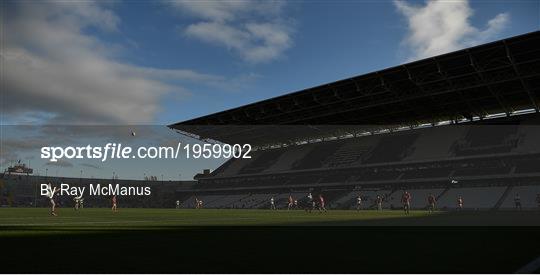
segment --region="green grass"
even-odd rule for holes
[[[512,211],[448,212],[428,213],[424,211],[413,211],[408,217],[401,211],[331,211],[324,213],[299,211],[183,209],[120,209],[118,213],[113,213],[108,209],[87,209],[77,212],[72,209],[58,209],[59,217],[51,217],[45,208],[0,208],[0,256],[3,272],[14,273],[65,273],[118,273],[194,273],[275,272],[310,273],[451,272],[477,272],[486,273],[512,272],[540,255],[540,212],[529,211],[517,212]]]
[[[41,228],[47,228],[53,231],[63,232],[71,230],[79,230],[148,229],[154,229],[183,226],[313,226],[336,225],[343,226],[382,225],[393,226],[412,225],[410,226],[424,225],[433,226],[442,225],[446,226],[457,225],[485,226],[540,225],[540,212],[530,211],[517,212],[513,211],[502,211],[496,212],[488,211],[444,212],[411,211],[409,216],[398,210],[370,211],[333,210],[325,212],[314,211],[310,213],[300,210],[283,210],[273,211],[269,210],[185,209],[121,209],[114,214],[110,209],[98,208],[89,208],[78,211],[69,208],[63,209],[58,209],[56,217],[49,215],[48,209],[42,208],[0,208],[0,235],[28,233]]]
[[[50,227],[62,230],[71,228],[108,229],[140,228],[144,229],[150,227],[154,228],[176,226],[253,226],[284,225],[329,225],[337,223],[350,224],[361,222],[388,219],[407,219],[438,215],[442,212],[431,214],[425,211],[414,211],[407,216],[401,211],[334,211],[324,212],[314,211],[310,213],[300,210],[284,211],[256,210],[180,209],[121,209],[114,214],[110,209],[90,208],[77,211],[70,209],[57,210],[58,216],[49,216],[48,209],[38,208],[6,208],[0,210],[0,228],[17,227],[35,228],[44,227]]]

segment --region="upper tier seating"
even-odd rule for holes
[[[380,140],[378,145],[370,152],[370,156],[364,163],[394,162],[402,159],[406,156],[405,153],[407,149],[411,146],[418,136],[418,134],[414,133],[410,133],[408,134],[398,135],[382,136]]]
[[[456,156],[484,155],[487,154],[494,154],[507,153],[516,147],[518,141],[516,135],[518,129],[518,125],[471,125],[469,130],[464,140],[456,147]]]
[[[293,169],[307,169],[318,168],[322,167],[324,161],[338,150],[339,147],[343,145],[344,142],[332,141],[329,142],[317,144],[317,147],[312,150],[301,159],[293,164]]]
[[[466,136],[466,138],[470,143],[470,147],[475,147],[494,146],[502,144],[509,136],[516,133],[519,125],[472,125],[469,131]]]
[[[240,174],[246,174],[257,173],[262,171],[266,169],[278,160],[278,159],[285,151],[284,147],[280,149],[266,150],[258,152],[259,156],[241,169]]]

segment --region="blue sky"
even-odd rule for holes
[[[192,92],[186,97],[165,96],[161,104],[167,108],[155,118],[158,123],[168,123],[195,117],[352,76],[396,65],[408,61],[413,54],[404,42],[409,32],[406,16],[400,13],[393,1],[328,1],[304,2],[283,2],[280,15],[292,29],[289,33],[291,45],[274,58],[253,63],[242,58],[241,54],[224,46],[205,42],[186,35],[184,30],[191,24],[202,21],[196,16],[183,13],[160,4],[126,3],[114,7],[122,21],[120,29],[124,37],[120,43],[137,43],[126,50],[124,59],[137,65],[167,69],[188,68],[201,72],[222,76],[232,83],[227,87],[206,87],[195,82],[185,86]],[[485,29],[489,20],[500,14],[507,14],[509,18],[501,29],[478,44],[532,31],[539,29],[539,3],[534,1],[472,1],[469,6],[473,13],[468,19],[470,25],[479,29]],[[410,5],[425,6],[425,1],[409,1]]]
[[[81,125],[169,124],[349,77],[393,66],[402,63],[537,30],[540,25],[540,1],[244,1],[141,1],[81,2],[4,1],[2,49],[3,77],[1,124],[58,125]],[[1,158],[3,167],[21,154],[7,155],[5,149]],[[79,167],[65,167],[67,173],[78,175]],[[202,167],[192,167],[186,174],[192,173]],[[97,175],[110,173],[97,171]]]

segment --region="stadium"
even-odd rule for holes
[[[179,131],[194,134],[200,138],[235,144],[249,143],[259,148],[251,159],[233,158],[209,174],[199,174],[197,186],[178,190],[183,195],[184,207],[193,207],[193,196],[199,195],[209,208],[269,208],[269,198],[274,197],[278,206],[284,206],[288,197],[303,198],[310,192],[325,194],[330,209],[352,209],[355,205],[357,196],[361,195],[368,209],[374,207],[376,195],[383,196],[383,209],[400,209],[401,190],[410,190],[413,208],[426,209],[428,193],[436,196],[438,209],[455,210],[457,197],[462,196],[466,202],[465,209],[501,210],[514,208],[514,196],[520,193],[523,208],[537,209],[539,189],[538,104],[538,64],[535,58],[540,40],[540,32],[525,35],[332,83],[169,126]]]
[[[522,35],[338,81],[167,126],[182,135],[213,144],[250,144],[254,149],[250,158],[231,158],[218,167],[209,167],[189,181],[152,181],[34,176],[22,165],[2,174],[0,185],[0,208],[2,247],[22,253],[27,243],[52,244],[68,254],[59,255],[62,267],[47,267],[48,272],[77,272],[82,256],[87,261],[103,261],[89,268],[89,272],[256,272],[262,268],[267,272],[312,272],[316,273],[369,272],[538,272],[538,266],[526,266],[540,255],[540,126],[540,31]],[[84,212],[71,212],[73,198],[65,196],[57,198],[60,216],[53,220],[46,216],[48,202],[37,195],[37,185],[47,182],[66,183],[76,186],[117,184],[135,186],[152,186],[152,195],[144,198],[121,198],[121,211],[115,216],[110,216],[110,198],[87,198]],[[43,251],[28,251],[35,265],[26,265],[20,253],[2,254],[4,270],[38,272],[47,259]],[[403,212],[403,195],[409,193],[411,215]],[[108,246],[124,250],[120,255],[99,251]],[[429,196],[434,198],[434,209],[430,209]],[[406,246],[407,256],[402,255],[401,246]],[[137,251],[152,251],[152,257]]]

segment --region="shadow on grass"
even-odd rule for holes
[[[294,226],[177,226],[104,227],[88,228],[79,226],[54,228],[48,227],[27,227],[23,226],[1,227],[1,230],[40,232],[57,232],[53,234],[32,234],[0,237],[2,266],[2,272],[15,273],[225,273],[423,273],[489,273],[512,272],[540,255],[540,227],[530,226],[416,226],[422,224],[434,225],[442,219],[452,220],[458,217],[451,213],[427,217],[401,218],[399,224],[394,218],[391,226],[380,226],[390,219],[372,220],[346,224],[359,226],[342,226],[341,222],[326,222],[323,227],[315,223],[305,223]]]

